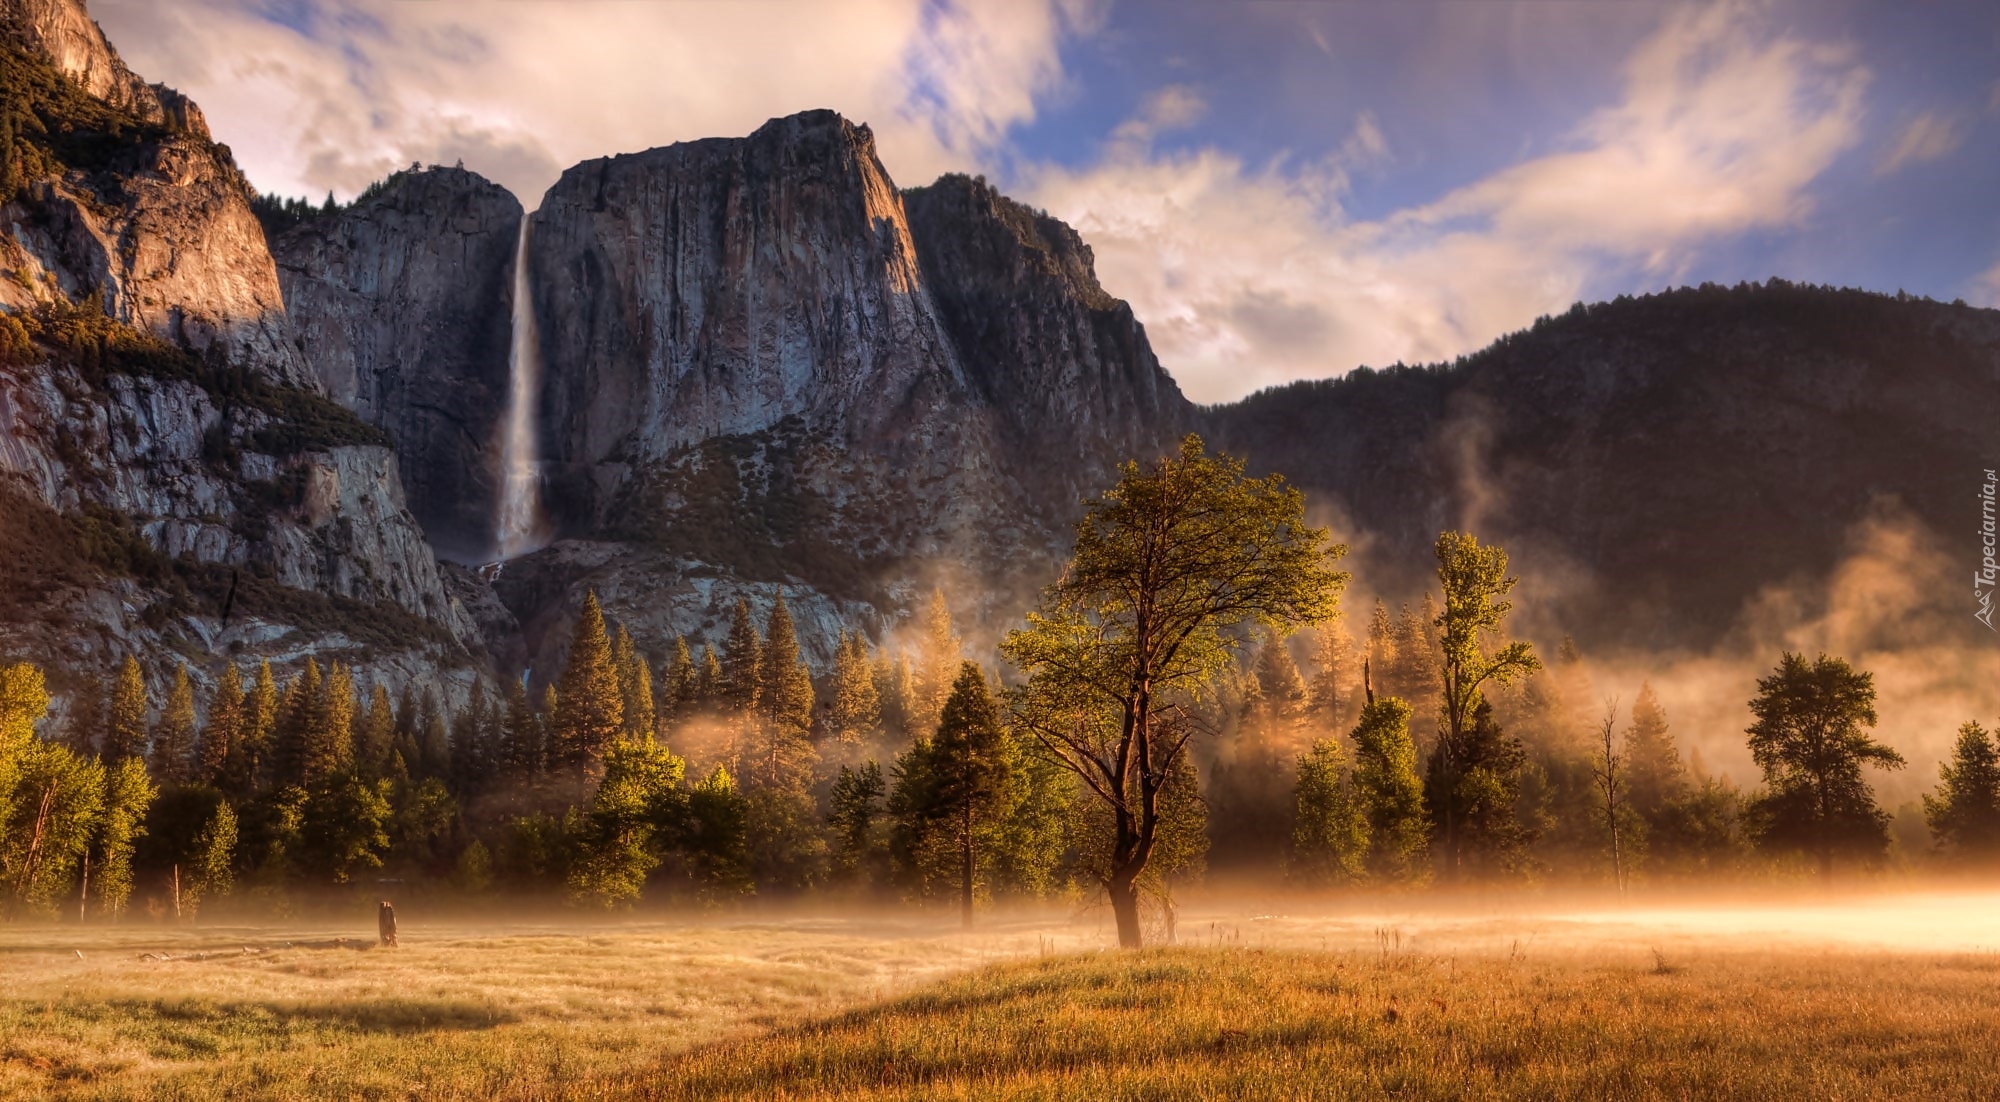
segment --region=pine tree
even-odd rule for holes
[[[1451,823],[1450,830],[1439,829],[1444,870],[1453,877],[1469,873],[1486,877],[1520,870],[1524,852],[1536,834],[1515,815],[1527,753],[1519,740],[1506,734],[1495,717],[1490,702],[1480,699],[1473,710],[1470,727],[1455,740],[1440,739],[1427,764],[1424,798],[1437,824]]]
[[[1970,863],[1989,863],[2000,857],[2000,745],[1974,721],[1961,726],[1951,761],[1940,766],[1940,783],[1936,792],[1923,797],[1924,814],[1937,846],[1953,859]]]
[[[280,712],[279,691],[268,661],[262,661],[247,697],[244,708],[244,728],[239,750],[232,750],[229,770],[232,791],[243,793],[254,791],[266,783],[272,766],[276,728]]]
[[[418,712],[417,755],[417,773],[424,779],[440,779],[449,775],[451,764],[449,725],[435,689],[427,686],[422,695]]]
[[[316,769],[322,762],[317,756],[323,745],[331,742],[325,678],[315,658],[309,658],[304,670],[286,685],[280,700],[280,712],[273,748],[274,770],[279,786],[306,787],[317,778]]]
[[[552,754],[563,766],[597,762],[624,728],[623,701],[611,645],[595,593],[588,594],[577,621],[566,668],[559,679]]]
[[[505,692],[504,746],[503,759],[505,770],[518,777],[541,772],[543,762],[539,725],[528,698],[524,680],[520,678],[509,678]]]
[[[1306,707],[1311,726],[1323,730],[1335,730],[1341,725],[1349,708],[1347,684],[1352,680],[1353,643],[1347,632],[1336,622],[1315,632],[1313,656],[1315,671],[1307,687]]]
[[[1417,752],[1409,730],[1410,707],[1399,698],[1372,699],[1371,695],[1351,735],[1355,745],[1354,790],[1368,824],[1369,848],[1367,864],[1371,876],[1391,880],[1409,880],[1419,875],[1429,828],[1425,815],[1422,781],[1417,774]]]
[[[624,737],[644,741],[654,738],[657,719],[651,671],[643,656],[639,654],[629,632],[621,625],[613,643],[613,658],[621,698]]]
[[[907,654],[892,658],[885,652],[878,652],[869,669],[877,698],[882,730],[895,741],[905,743],[929,739],[930,731],[920,727],[918,723],[914,674]]]
[[[396,720],[393,706],[385,685],[378,683],[373,688],[368,707],[358,726],[355,740],[355,756],[365,778],[379,778],[387,768],[389,759],[395,748],[396,732]]]
[[[1305,884],[1339,884],[1360,881],[1365,874],[1370,840],[1369,823],[1357,787],[1352,783],[1340,744],[1331,738],[1317,740],[1297,764],[1293,797],[1295,817],[1287,875]]]
[[[838,641],[831,681],[831,698],[827,722],[830,736],[846,743],[856,744],[874,735],[881,721],[879,701],[863,638],[858,632],[851,635],[843,633]]]
[[[747,601],[739,599],[735,607],[729,632],[725,640],[721,660],[721,678],[719,686],[726,711],[736,716],[746,716],[756,710],[763,684],[761,665],[764,644],[758,635]]]
[[[1625,732],[1621,768],[1624,798],[1635,813],[1649,823],[1657,823],[1665,811],[1688,796],[1690,789],[1688,776],[1674,744],[1665,712],[1649,683],[1644,683],[1631,709],[1630,724]]]
[[[1398,660],[1396,651],[1394,627],[1385,604],[1379,597],[1374,604],[1369,623],[1364,660],[1372,669],[1384,672],[1387,685],[1386,673],[1395,667]]]
[[[467,702],[454,717],[451,727],[451,785],[454,793],[463,799],[481,790],[489,776],[491,719],[485,693],[476,683],[468,696]]]
[[[324,712],[308,746],[306,778],[308,786],[321,782],[350,765],[353,759],[354,728],[358,702],[351,671],[337,660],[331,666],[324,688]]]
[[[936,588],[924,618],[922,639],[914,676],[914,695],[912,723],[926,738],[934,731],[960,672],[963,644],[954,629],[948,605],[941,588]]]
[[[209,710],[208,720],[202,731],[197,756],[197,779],[204,784],[221,787],[227,783],[230,756],[240,753],[240,744],[244,736],[246,702],[238,669],[233,663],[225,667]]]
[[[1284,640],[1274,632],[1267,634],[1255,657],[1253,672],[1259,692],[1258,698],[1266,721],[1284,723],[1298,719],[1306,697],[1306,686]]]
[[[704,644],[698,675],[697,688],[697,710],[707,710],[716,707],[722,700],[725,694],[726,678],[719,658],[713,648]]]
[[[227,800],[218,801],[210,818],[194,841],[188,876],[181,890],[181,905],[189,915],[197,914],[204,901],[229,893],[234,883],[233,868],[239,828],[237,816]]]
[[[997,707],[989,691],[983,672],[976,663],[964,661],[942,710],[937,733],[931,745],[930,815],[941,822],[954,838],[959,855],[958,886],[963,924],[972,926],[978,859],[977,849],[982,835],[1005,810],[1009,766]]]
[[[177,667],[175,677],[153,733],[152,748],[153,773],[165,783],[182,784],[192,779],[196,720],[193,694],[186,667],[183,663]]]
[[[697,709],[700,696],[700,673],[683,634],[676,634],[673,653],[662,680],[663,697],[660,719],[663,727],[685,722]]]
[[[832,857],[832,874],[836,882],[865,887],[881,884],[887,852],[882,827],[882,800],[886,792],[880,766],[871,759],[858,769],[842,765],[832,788],[828,824],[835,838]]]
[[[814,697],[810,674],[801,659],[794,625],[787,605],[781,592],[773,605],[767,623],[764,648],[759,665],[762,681],[760,692],[760,710],[763,720],[802,737],[811,727]]]
[[[141,669],[135,657],[128,656],[120,668],[112,689],[104,749],[106,764],[115,764],[130,758],[143,757],[148,737],[146,719],[149,703]]]

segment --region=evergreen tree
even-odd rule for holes
[[[639,654],[628,631],[621,625],[614,641],[613,654],[623,712],[623,735],[628,738],[644,740],[654,738],[657,719],[651,671],[643,656]]]
[[[555,718],[559,711],[559,696],[556,686],[552,684],[545,687],[537,714],[540,754],[538,769],[545,772],[556,766],[557,752],[555,741]]]
[[[177,667],[175,677],[153,733],[152,748],[153,773],[167,784],[181,784],[192,780],[196,721],[193,693],[186,667],[183,663]]]
[[[279,715],[273,749],[274,772],[279,786],[307,787],[312,772],[325,762],[316,756],[323,744],[330,742],[330,717],[328,713],[325,678],[315,658],[309,658],[304,670],[286,684],[280,699]]]
[[[978,846],[1005,809],[1009,766],[998,711],[979,665],[965,660],[945,702],[930,750],[931,782],[927,814],[940,822],[953,838],[958,852],[958,892],[963,924],[971,927],[978,868]]]
[[[225,667],[209,710],[208,720],[202,730],[197,756],[197,778],[201,784],[224,788],[228,777],[228,766],[232,755],[238,754],[244,736],[246,703],[239,670],[233,663]]]
[[[1923,797],[1925,816],[1938,848],[1956,860],[1989,864],[2000,857],[2000,750],[1993,737],[1973,721],[1961,726],[1951,761],[1940,765],[1940,783],[1936,792]]]
[[[595,593],[588,594],[578,618],[566,666],[560,678],[554,722],[552,756],[564,766],[596,762],[624,728],[623,701],[610,642]]]
[[[1372,668],[1386,672],[1394,668],[1398,660],[1396,649],[1394,627],[1385,603],[1379,597],[1373,606],[1368,629],[1364,659]]]
[[[842,632],[837,645],[831,680],[831,697],[827,723],[830,736],[844,743],[855,744],[873,737],[881,720],[880,705],[863,638],[858,632],[851,635]]]
[[[1360,881],[1365,874],[1370,840],[1369,824],[1363,803],[1352,782],[1341,747],[1333,738],[1319,739],[1298,761],[1294,789],[1295,823],[1291,840],[1291,860],[1286,871],[1293,880],[1308,884],[1339,884]]]
[[[541,772],[543,760],[539,725],[528,698],[524,679],[511,677],[506,684],[503,761],[506,770],[515,775],[530,775]]]
[[[760,712],[764,721],[803,737],[811,727],[814,697],[810,674],[801,658],[794,625],[786,603],[781,592],[773,606],[767,622],[764,648],[759,665],[762,681],[760,692]]]
[[[397,740],[395,710],[385,686],[379,683],[373,687],[368,706],[358,726],[355,740],[355,757],[363,777],[378,778],[384,775]]]
[[[108,764],[115,764],[130,758],[141,758],[145,752],[148,736],[146,719],[149,703],[142,672],[135,657],[128,655],[120,667],[112,688],[104,748],[104,758]]]
[[[267,782],[274,750],[275,733],[279,715],[279,691],[268,661],[262,661],[245,702],[245,722],[240,752],[233,752],[229,770],[234,791],[246,794]]]
[[[1275,632],[1266,632],[1265,642],[1257,651],[1252,670],[1258,691],[1259,706],[1267,723],[1290,723],[1300,718],[1306,699],[1306,685],[1284,639]]]
[[[490,773],[492,723],[485,692],[475,683],[466,703],[453,719],[451,734],[451,779],[453,791],[462,799],[482,790]]]
[[[1007,790],[1003,800],[1005,814],[996,822],[984,847],[990,878],[996,892],[1002,890],[1021,897],[1039,899],[1054,896],[1063,886],[1071,814],[1076,794],[1073,774],[1040,751],[1032,737],[1009,731],[1005,739]]]
[[[700,671],[693,659],[684,634],[676,634],[673,652],[663,678],[662,688],[664,692],[660,717],[663,726],[685,722],[697,710],[701,698]]]
[[[870,667],[871,680],[875,689],[882,730],[896,742],[907,742],[928,738],[929,731],[918,726],[914,675],[907,655],[889,656],[886,652],[878,651]]]
[[[306,782],[309,787],[349,766],[353,760],[354,726],[359,704],[350,669],[336,660],[330,668],[324,687],[323,717],[312,732],[308,746]]]
[[[649,873],[660,864],[658,838],[684,819],[684,762],[647,736],[616,740],[605,752],[603,777],[592,798],[584,833],[582,859],[573,864],[568,881],[569,897],[608,908],[629,906],[639,898]]]
[[[749,806],[726,769],[720,766],[689,792],[687,819],[680,846],[701,899],[712,902],[755,893],[755,882],[751,868],[748,832]]]
[[[924,618],[919,656],[914,671],[914,702],[910,722],[927,737],[936,729],[946,702],[959,676],[962,660],[962,643],[954,629],[948,605],[941,588],[935,588]]]
[[[1689,787],[1687,773],[1672,738],[1665,712],[1650,684],[1645,683],[1631,709],[1630,724],[1624,735],[1624,768],[1627,796],[1633,809],[1649,821],[1655,819],[1672,804],[1685,797]]]
[[[1468,729],[1448,744],[1442,737],[1428,761],[1424,797],[1439,828],[1436,836],[1445,850],[1441,858],[1449,875],[1493,875],[1522,869],[1525,850],[1535,833],[1519,821],[1516,811],[1527,755],[1520,741],[1502,731],[1489,702],[1481,698],[1475,706]]]
[[[361,870],[380,868],[390,845],[388,827],[393,811],[389,798],[390,780],[367,781],[351,770],[343,770],[322,780],[320,787],[306,794],[299,836],[306,859],[303,867],[320,883],[349,884]]]
[[[1368,700],[1351,735],[1355,748],[1353,786],[1368,827],[1369,846],[1366,865],[1371,876],[1400,882],[1420,876],[1429,829],[1423,799],[1423,784],[1417,773],[1417,752],[1409,730],[1410,707],[1397,697]]]
[[[427,780],[439,779],[450,775],[451,753],[449,728],[444,711],[434,687],[426,687],[420,699],[417,718],[415,777]]]
[[[763,685],[762,667],[763,643],[758,635],[747,600],[739,599],[733,611],[731,625],[723,647],[719,687],[725,710],[734,716],[745,717],[755,712]]]
[[[952,881],[954,850],[949,832],[940,829],[932,810],[935,806],[932,743],[921,736],[892,763],[886,809],[889,825],[889,849],[893,878],[907,899],[925,899],[940,893]]]
[[[1314,674],[1307,686],[1306,707],[1312,726],[1321,730],[1337,730],[1343,722],[1348,709],[1348,685],[1352,678],[1353,642],[1343,627],[1336,622],[1314,632]]]
[[[1752,757],[1763,771],[1767,792],[1750,807],[1757,842],[1767,849],[1808,853],[1815,857],[1822,878],[1831,877],[1836,855],[1851,855],[1866,861],[1879,860],[1887,851],[1889,815],[1880,809],[1862,773],[1863,765],[1900,769],[1905,760],[1890,748],[1874,741],[1862,729],[1876,724],[1875,691],[1870,674],[1854,670],[1844,660],[1823,655],[1809,663],[1802,655],[1786,652],[1773,674],[1758,681],[1758,695],[1749,703],[1756,720],[1747,730]]]
[[[832,876],[836,883],[867,887],[881,884],[886,873],[887,847],[884,835],[882,801],[885,794],[883,775],[877,763],[871,760],[858,769],[842,765],[832,788],[828,824],[834,836],[831,866]]]
[[[697,691],[698,711],[713,708],[724,698],[727,678],[723,671],[720,660],[714,650],[705,644],[698,672]]]

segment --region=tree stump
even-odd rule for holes
[[[379,903],[378,918],[378,927],[380,938],[380,944],[384,947],[397,947],[397,923],[393,906],[387,900]]]

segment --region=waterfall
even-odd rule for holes
[[[498,560],[505,561],[541,547],[545,529],[540,500],[537,420],[541,370],[539,342],[533,306],[529,268],[530,219],[524,211],[518,235],[513,274],[512,328],[509,361],[509,393],[502,444],[503,483],[496,535]]]

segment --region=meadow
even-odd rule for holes
[[[995,919],[971,935],[924,921],[810,917],[579,926],[573,920],[407,923],[399,949],[366,948],[364,923],[256,927],[0,926],[0,1096],[66,1098],[1349,1098],[1992,1098],[2000,1093],[2000,896],[1877,896],[1760,907],[1725,901],[1671,907],[1496,898],[1416,910],[1387,903],[1269,914],[1193,906],[1182,916],[1180,945],[1126,954],[1097,915],[1029,914]]]

